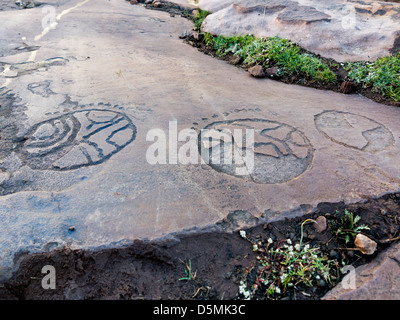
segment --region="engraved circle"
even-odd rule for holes
[[[369,118],[359,115],[346,112],[332,111],[325,111],[315,116],[314,120],[316,128],[328,138],[334,142],[349,148],[357,149],[363,151],[371,153],[376,153],[384,150],[395,144],[395,140],[393,135],[385,126],[378,122]]]
[[[293,179],[305,172],[312,162],[313,153],[313,149],[307,137],[299,130],[285,123],[263,119],[236,119],[223,121],[214,122],[206,126],[199,134],[199,150],[204,161],[216,171],[257,183],[266,184],[284,183]],[[245,139],[241,142],[239,148],[245,157],[247,149],[254,147],[254,164],[253,169],[246,174],[237,174],[239,168],[247,164],[235,162],[235,149],[239,145],[235,138],[234,132],[238,129],[243,132],[242,137],[245,136],[245,129],[254,130],[254,143],[247,145]],[[229,155],[230,163],[226,163],[225,158]],[[220,136],[228,133],[228,138]],[[232,156],[228,153],[232,151]],[[210,138],[212,142],[210,145]]]
[[[28,139],[24,142],[20,153],[23,160],[27,165],[33,169],[40,170],[70,170],[82,167],[96,165],[102,163],[121,150],[134,140],[136,136],[136,127],[128,117],[122,113],[114,111],[95,109],[89,109],[68,113],[55,118],[44,121],[31,127],[27,135]]]

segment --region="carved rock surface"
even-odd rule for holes
[[[136,128],[128,117],[121,113],[113,111],[92,109],[90,110],[79,111],[60,116],[40,123],[33,126],[28,133],[28,138],[22,148],[21,153],[26,162],[31,169],[69,170],[92,165],[99,164],[121,150],[128,144],[133,141],[136,135]]]
[[[308,50],[339,61],[373,60],[391,53],[400,52],[400,3],[350,0],[345,1],[339,0],[232,0],[200,0],[198,4],[200,8],[214,12],[205,19],[203,30],[215,34],[229,35],[238,34],[253,34],[260,37],[277,36],[290,39]]]

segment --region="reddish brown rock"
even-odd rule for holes
[[[277,67],[272,67],[267,69],[266,69],[265,73],[269,76],[271,77],[275,77],[278,76],[278,71]]]
[[[353,82],[345,81],[344,81],[341,85],[340,89],[342,93],[347,94],[349,94],[354,91],[354,84]]]
[[[159,1],[155,1],[152,3],[153,7],[157,8],[162,6],[162,3]]]
[[[261,78],[265,77],[265,74],[262,66],[260,65],[256,65],[248,69],[249,74],[256,78]]]
[[[366,236],[361,234],[357,234],[356,238],[354,242],[355,246],[364,254],[368,255],[372,255],[376,250],[377,246],[377,243]]]
[[[240,56],[236,55],[233,55],[229,60],[230,63],[234,65],[236,65],[240,64],[243,60]]]

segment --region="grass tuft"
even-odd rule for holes
[[[211,46],[216,50],[216,55],[221,57],[230,53],[240,56],[244,60],[244,64],[249,65],[259,64],[266,68],[276,66],[279,71],[279,75],[291,75],[302,76],[312,81],[327,83],[334,83],[337,79],[335,73],[329,69],[331,68],[319,58],[309,53],[303,53],[300,47],[287,39],[283,39],[278,37],[262,38],[257,38],[252,35],[230,36],[215,36],[205,33],[205,39],[206,45]]]
[[[372,87],[373,91],[378,92],[384,96],[396,102],[400,102],[400,53],[396,56],[389,56],[380,58],[373,62],[367,62],[363,61],[346,63],[344,66],[347,71],[349,77],[366,88],[368,87]]]

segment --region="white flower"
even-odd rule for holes
[[[310,244],[306,244],[304,248],[306,251],[308,250],[310,246],[308,245]]]
[[[296,244],[295,247],[296,250],[299,251],[300,251],[300,245],[298,244]]]
[[[274,241],[270,238],[267,240],[268,244],[272,244],[273,242]]]
[[[288,249],[291,253],[293,250],[293,246],[289,246]]]
[[[285,241],[289,244],[293,244],[292,243],[291,239],[287,239],[287,241]]]
[[[246,238],[246,232],[244,230],[240,230],[239,233],[242,238]]]
[[[275,292],[279,294],[281,293],[281,291],[279,287],[275,287]]]
[[[254,244],[253,247],[253,251],[257,251],[258,249],[258,248],[257,244]]]

